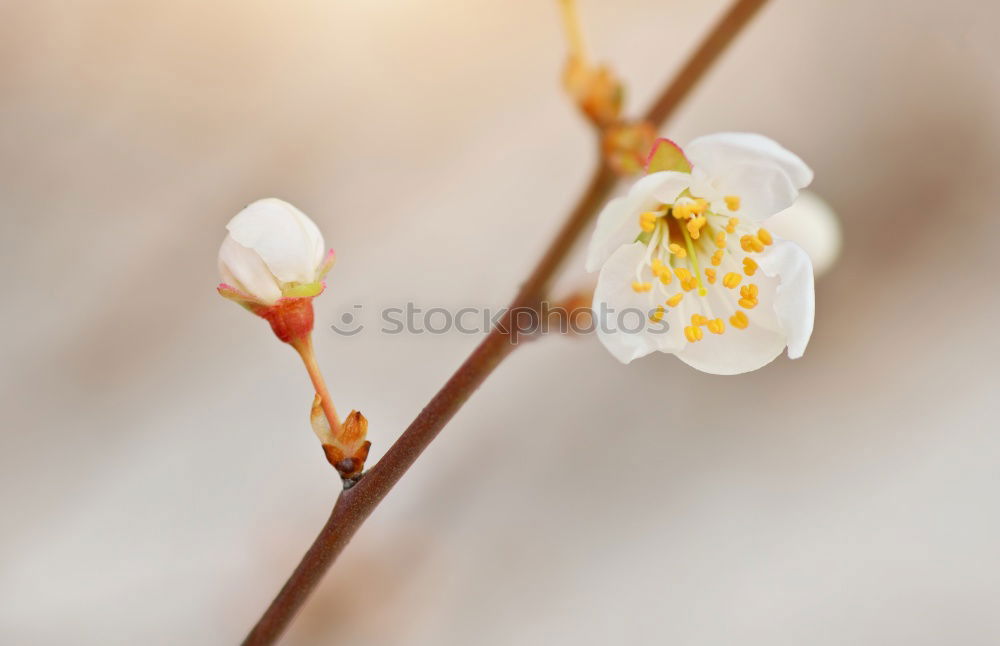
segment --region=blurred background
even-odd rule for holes
[[[317,307],[317,349],[339,408],[360,408],[370,420],[373,458],[378,458],[479,340],[466,334],[338,337],[327,327],[357,303],[368,317],[384,306],[498,307],[506,304],[575,199],[595,162],[588,127],[559,89],[566,48],[556,3],[490,1],[38,0],[0,3],[0,266],[6,279],[0,345],[0,528],[0,641],[11,644],[221,644],[238,642],[273,597],[325,520],[339,486],[306,422],[312,394],[297,357],[261,322],[216,295],[215,256],[228,219],[256,197],[289,199],[315,219],[340,257]],[[996,644],[1000,638],[1000,504],[996,321],[1000,315],[992,242],[1000,239],[996,169],[1000,164],[999,4],[973,0],[774,0],[761,12],[664,131],[679,142],[720,129],[765,132],[801,155],[816,171],[815,189],[841,214],[846,242],[838,265],[818,282],[816,330],[806,356],[739,377],[705,376],[662,354],[622,367],[592,338],[550,338],[518,350],[471,400],[368,522],[300,615],[283,643],[368,645],[639,644]],[[728,3],[721,0],[579,0],[592,52],[627,80],[631,114],[638,114]],[[579,253],[559,283],[566,289],[585,284]]]

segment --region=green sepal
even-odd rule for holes
[[[324,287],[323,282],[313,282],[311,283],[291,283],[287,284],[282,287],[282,298],[303,298],[316,296],[323,291]]]
[[[671,140],[664,138],[658,138],[646,162],[646,174],[663,171],[673,171],[691,173],[691,166],[681,148]]]

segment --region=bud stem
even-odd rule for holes
[[[582,63],[587,59],[584,42],[575,0],[560,0],[560,5],[569,44],[570,57],[576,59]]]
[[[314,387],[316,393],[321,399],[321,405],[329,423],[331,431],[334,437],[340,437],[342,433],[341,423],[335,409],[314,353],[311,334],[307,334],[288,342],[300,355]]]

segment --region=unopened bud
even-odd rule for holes
[[[310,417],[313,429],[320,441],[327,460],[338,472],[345,482],[356,479],[361,475],[372,443],[366,440],[368,425],[367,419],[358,411],[352,411],[335,434],[331,429],[328,420],[322,408],[320,395],[315,396]]]
[[[218,293],[269,321],[277,337],[287,343],[311,333],[313,323],[311,299],[321,293],[325,287],[323,280],[335,260],[332,250],[326,253],[323,237],[315,223],[292,205],[278,199],[270,198],[255,202],[244,209],[227,224],[228,233],[219,251],[218,262],[222,282],[217,287]]]
[[[609,127],[618,121],[623,102],[624,94],[623,86],[608,67],[591,65],[579,57],[571,56],[567,64],[563,77],[564,87],[590,121],[600,128]]]
[[[656,130],[652,125],[646,122],[616,125],[605,130],[602,142],[603,153],[608,164],[616,174],[624,176],[635,174],[643,171],[647,159],[656,139]]]

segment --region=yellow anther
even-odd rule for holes
[[[758,252],[763,251],[764,245],[760,239],[756,236],[747,234],[741,237],[740,243],[743,250],[749,252]]]
[[[730,234],[734,234],[739,223],[739,218],[731,217],[728,221],[726,227],[726,231]]]
[[[650,232],[654,231],[656,223],[657,214],[653,212],[645,212],[640,215],[639,223],[642,230],[646,232]]]
[[[716,270],[711,268],[706,268],[704,271],[708,281],[711,284],[715,284],[717,276],[716,274]]]
[[[765,245],[771,245],[773,242],[773,238],[771,234],[766,229],[762,228],[757,231],[757,239]]]
[[[713,254],[711,258],[711,263],[713,266],[717,266],[721,265],[724,253],[724,249],[717,249]]]
[[[670,243],[668,246],[669,251],[678,257],[678,258],[683,259],[687,257],[687,252],[683,247],[676,243]]]
[[[677,278],[681,280],[681,281],[685,281],[691,278],[691,274],[689,270],[683,267],[679,267],[674,269],[674,273],[676,274]]]
[[[702,315],[695,313],[697,314],[692,314],[691,319],[691,326],[699,326],[708,323],[708,319]]]
[[[698,239],[700,236],[700,231],[707,223],[707,218],[704,216],[699,216],[688,221],[686,225],[687,230],[692,239]]]
[[[695,198],[694,202],[692,205],[691,209],[694,214],[699,215],[703,214],[708,208],[708,203],[705,199],[701,198]]]
[[[752,258],[746,257],[743,259],[744,273],[748,276],[753,276],[757,270],[759,266]]]
[[[666,300],[666,304],[670,307],[676,307],[681,301],[684,295],[682,292],[678,292],[678,293]]]
[[[707,327],[709,331],[715,334],[722,334],[725,330],[725,326],[724,322],[721,318],[717,318],[713,320],[707,322]]]
[[[697,278],[693,277],[689,277],[688,279],[682,281],[681,286],[686,291],[690,291],[695,288],[698,284]]]
[[[714,239],[715,243],[718,248],[724,248],[726,244],[726,233],[723,231],[718,231]]]
[[[701,340],[703,337],[703,332],[700,327],[694,326],[687,326],[684,331],[686,337],[689,342],[695,342]]]
[[[746,329],[749,324],[749,320],[746,314],[742,311],[737,311],[734,315],[729,318],[730,324],[739,329]]]
[[[732,211],[738,211],[740,207],[740,203],[741,201],[739,196],[725,196],[724,200],[728,209]]]
[[[740,293],[743,298],[756,299],[759,293],[758,285],[752,284],[748,284],[740,287]]]
[[[753,309],[760,302],[756,299],[748,298],[742,298],[738,300],[738,304],[742,307],[746,309]]]
[[[664,267],[662,271],[658,275],[660,282],[664,285],[669,285],[673,279],[673,275],[668,267]]]
[[[648,292],[652,289],[652,284],[648,282],[633,281],[632,286],[634,291],[639,293]]]
[[[656,309],[649,317],[652,322],[659,322],[664,317],[665,311],[662,306],[658,306]]]
[[[676,219],[690,219],[692,212],[692,203],[684,203],[682,204],[675,204],[672,209],[672,213]]]
[[[723,285],[728,288],[732,289],[739,285],[742,280],[742,275],[734,272],[729,272],[724,276],[723,281]]]

